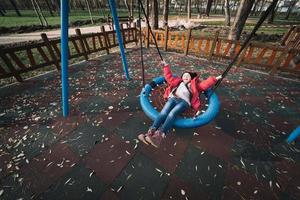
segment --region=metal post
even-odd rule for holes
[[[68,49],[68,14],[69,0],[61,0],[61,70],[62,92],[62,101],[63,115],[64,117],[68,117],[69,112],[68,95],[68,86],[69,88],[68,79]]]
[[[115,29],[116,31],[119,44],[123,66],[123,69],[127,80],[130,80],[129,73],[128,75],[128,70],[126,58],[124,48],[122,37],[120,29],[119,22],[116,9],[115,0],[109,0],[109,2],[113,19],[114,25],[115,25]]]

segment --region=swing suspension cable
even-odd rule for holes
[[[264,12],[259,20],[256,24],[254,28],[250,34],[246,39],[238,52],[235,56],[233,60],[231,61],[226,69],[222,74],[222,78],[217,81],[217,82],[212,89],[212,91],[215,91],[219,86],[224,78],[228,73],[231,68],[233,67],[234,63],[238,60],[239,56],[246,47],[250,41],[251,39],[254,35],[261,25],[265,20],[269,14],[275,7],[277,3],[277,1],[273,1],[269,6],[265,12]]]
[[[149,29],[150,33],[153,38],[155,45],[155,46],[160,57],[161,61],[165,61],[164,60],[158,47],[158,45],[155,37],[151,28],[148,17],[146,13],[142,3],[141,0],[138,0],[139,3],[144,15],[146,20],[147,26]],[[141,17],[140,19],[140,25],[141,23]]]
[[[141,4],[139,4],[138,7],[139,24],[139,32],[140,48],[141,56],[142,72],[142,81],[144,87],[145,84],[145,77],[144,68],[143,53],[142,35],[141,17]]]

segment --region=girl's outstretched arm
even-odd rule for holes
[[[177,78],[178,80],[178,77],[173,77],[172,70],[171,72],[170,65],[168,64],[164,61],[162,61],[161,64],[163,66],[164,76],[168,84],[172,85],[172,83],[174,83]]]
[[[203,81],[198,83],[198,89],[202,91],[205,91],[212,87],[215,83],[216,85],[217,80],[218,80],[222,77],[220,76],[217,77],[211,76],[209,78]]]

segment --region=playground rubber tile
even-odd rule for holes
[[[97,143],[102,142],[103,142],[105,137],[108,133],[108,131],[104,128],[96,124],[89,122],[90,123],[85,123],[81,124],[69,135],[62,141],[60,142],[65,143],[72,149],[73,153],[74,152],[81,157],[88,153],[90,150],[94,148]]]
[[[118,196],[114,193],[116,192],[114,192],[109,189],[110,190],[108,190],[105,192],[104,193],[100,198],[100,200],[119,200]]]
[[[104,110],[109,106],[112,104],[106,100],[102,97],[98,96],[92,96],[87,98],[86,97],[85,101],[80,102],[77,106],[79,111],[83,113],[92,114],[97,114],[101,113]]]
[[[267,182],[271,181],[275,183],[276,179],[276,168],[274,164],[274,163],[278,161],[280,159],[272,152],[270,152],[270,149],[266,148],[258,148],[251,143],[248,142],[243,140],[235,140],[235,142],[232,148],[232,161],[231,163],[241,169],[245,170],[249,173],[255,176],[257,180],[261,181],[265,181]]]
[[[176,170],[176,174],[182,181],[192,183],[192,189],[196,191],[202,191],[208,194],[211,198],[216,199],[220,199],[222,194],[225,175],[226,173],[227,164],[221,160],[209,154],[205,151],[201,149],[197,148],[192,145],[190,145],[187,150],[184,157],[180,163]]]
[[[187,183],[181,180],[175,175],[173,175],[170,180],[165,192],[164,193],[162,199],[167,200],[167,199],[186,200],[186,199],[193,200],[206,199],[210,199],[207,193],[204,192],[199,190],[194,190],[192,189],[192,185],[191,183]]]
[[[209,125],[202,127],[196,129],[193,137],[191,143],[196,146],[203,149],[208,152],[208,153],[217,157],[225,161],[230,161],[231,159],[231,148],[234,143],[234,138],[220,130],[218,126],[214,126],[217,124],[213,123],[209,124]]]
[[[102,121],[101,126],[102,126],[110,130],[113,130],[117,128],[121,124],[125,122],[130,118],[131,118],[133,114],[132,112],[122,111],[107,110],[106,112],[96,117],[95,118],[96,121]]]
[[[150,120],[143,114],[145,113],[136,112],[133,116],[120,125],[115,129],[116,134],[122,138],[122,139],[131,141],[136,140],[138,135],[142,133],[146,133],[148,130],[151,124],[150,125]]]
[[[146,145],[142,143],[141,142],[142,146],[141,150],[146,156],[165,168],[167,172],[172,173],[174,173],[177,166],[179,162],[183,157],[186,149],[188,145],[188,139],[176,136],[175,134],[170,134],[164,139],[160,147],[161,148],[156,148],[151,145]]]
[[[117,193],[120,199],[128,199],[132,200],[143,199],[160,199],[167,185],[169,178],[168,174],[166,174],[165,170],[160,166],[140,153],[137,153],[134,157],[118,177],[113,183],[112,186],[113,190]]]
[[[15,171],[15,166],[16,166],[15,162],[13,162],[12,158],[13,156],[7,151],[3,149],[0,149],[0,179],[1,179],[14,171]]]
[[[22,179],[17,177],[17,175],[19,174],[15,173],[4,178],[0,177],[1,178],[0,187],[3,192],[1,195],[1,199],[31,199],[31,195],[30,193],[24,184],[23,185]]]
[[[75,166],[72,170],[58,181],[45,192],[38,197],[41,199],[53,199],[54,196],[56,200],[73,199],[98,199],[105,190],[106,188],[105,184],[90,170],[80,164]]]
[[[61,117],[51,126],[53,133],[60,137],[67,135],[74,130],[81,124],[85,122],[84,116],[82,115],[74,114],[72,115],[71,115],[67,118]]]
[[[49,186],[53,184],[72,169],[73,166],[79,161],[78,157],[65,145],[59,143],[47,150],[43,153],[31,160],[28,165],[24,166],[21,170],[20,177],[24,178],[24,183],[29,189],[33,194],[37,195],[46,190]]]
[[[285,192],[288,193],[292,200],[293,199],[299,199],[300,197],[300,176],[298,175],[294,177],[289,181],[289,184],[286,189]]]
[[[291,181],[294,177],[298,177],[300,176],[299,167],[300,167],[299,164],[296,164],[292,161],[285,159],[283,159],[275,163],[276,169],[277,179],[277,183],[279,186],[278,190],[283,191],[287,188],[288,185],[292,186]],[[299,182],[298,185],[296,186],[299,186]]]
[[[224,185],[223,197],[221,198],[226,199],[277,199],[276,195],[274,193],[268,184],[268,182],[263,183],[258,181],[257,181],[256,177],[252,175],[247,173],[243,170],[238,169],[234,166],[230,165],[228,165],[226,177]]]
[[[19,145],[16,147],[12,149],[13,154],[20,158],[24,161],[26,159],[30,160],[52,145],[56,140],[57,142],[57,137],[52,133],[51,129],[48,128],[44,126],[40,126],[42,127],[37,127],[30,131],[26,131],[24,135],[18,140],[17,139]],[[24,157],[19,155],[23,153]]]
[[[119,102],[127,95],[129,91],[127,90],[123,90],[117,89],[119,90],[112,90],[105,92],[103,92],[103,98],[104,98],[108,101],[114,104],[114,103],[118,103]]]
[[[109,138],[105,138],[105,141],[96,145],[93,150],[88,153],[84,159],[84,163],[86,167],[90,169],[95,171],[95,175],[97,175],[100,179],[106,183],[110,183],[116,178],[123,168],[124,168],[135,153],[135,151],[132,145],[121,140],[116,135],[111,135]]]

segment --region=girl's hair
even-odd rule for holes
[[[186,72],[182,73],[181,77],[182,79],[183,74],[187,73],[189,73],[191,77],[191,80],[195,78],[196,76],[197,78],[197,73],[193,72]]]

